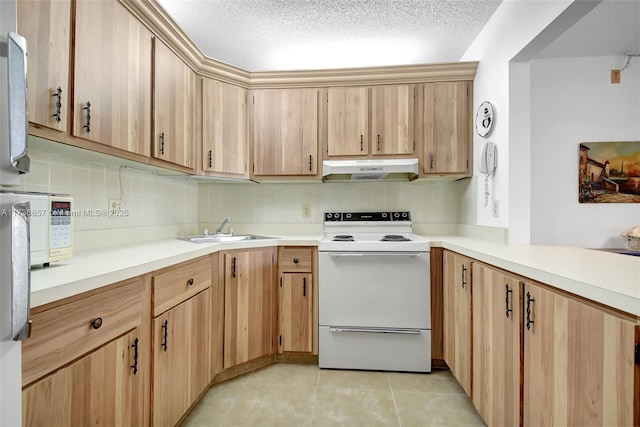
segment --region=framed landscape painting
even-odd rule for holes
[[[611,142],[600,142],[580,143],[579,148],[579,203],[640,203],[640,141],[613,141]]]

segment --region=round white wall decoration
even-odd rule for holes
[[[495,118],[494,108],[492,104],[488,101],[484,101],[479,107],[477,111],[475,122],[476,133],[482,137],[488,136],[491,132],[494,124]]]

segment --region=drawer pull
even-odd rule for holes
[[[91,322],[91,326],[92,328],[97,330],[98,329],[102,326],[103,322],[103,319],[100,317],[98,317]]]
[[[167,342],[168,320],[165,320],[162,326],[163,332],[163,340],[161,344],[161,346],[166,353],[167,349]]]
[[[236,261],[237,263],[236,257],[233,257],[232,266],[232,277],[236,277]]]
[[[510,296],[513,292],[513,290],[509,288],[508,284],[505,285],[506,289],[505,295],[506,315],[508,319],[513,310],[510,306]]]
[[[195,279],[191,278],[187,280],[187,284],[188,286],[192,286],[194,284],[194,280]]]
[[[531,324],[532,324],[536,323],[531,319],[531,303],[536,301],[534,300],[536,299],[531,298],[530,292],[527,292],[526,311],[526,326],[527,330],[531,330]]]
[[[133,374],[136,375],[138,370],[138,356],[139,358],[138,347],[139,340],[140,339],[136,338],[131,346],[134,350],[133,365],[130,366],[131,369],[133,369]]]
[[[299,261],[299,259],[297,258],[293,258],[293,263],[297,264]]]

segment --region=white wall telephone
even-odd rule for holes
[[[497,167],[498,160],[497,145],[492,142],[486,142],[483,148],[479,164],[479,171],[486,175],[490,175]]]

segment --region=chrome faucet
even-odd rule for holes
[[[229,217],[230,218],[226,218],[216,230],[215,234],[222,234],[222,231],[226,225],[230,222],[231,222],[231,218]],[[229,234],[232,234],[232,230],[231,233]]]

